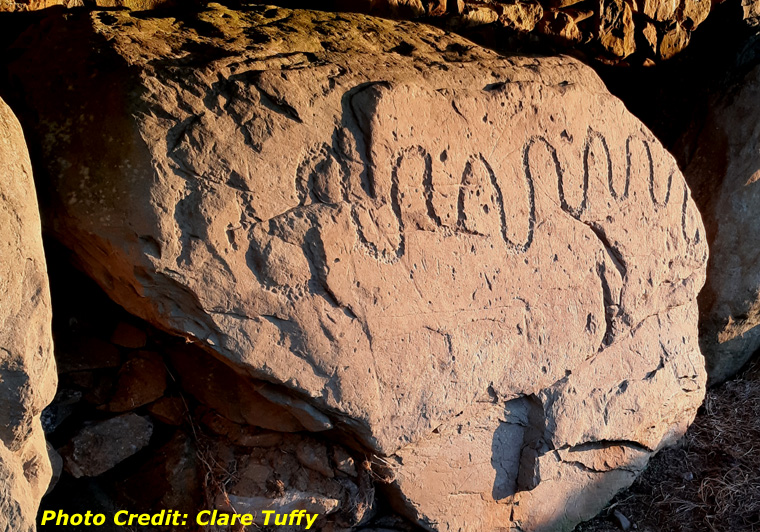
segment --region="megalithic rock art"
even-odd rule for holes
[[[566,529],[594,512],[639,472],[651,454],[681,436],[704,396],[705,373],[696,338],[696,295],[703,283],[707,251],[701,221],[673,159],[585,65],[568,58],[503,57],[434,28],[361,16],[257,7],[238,11],[213,6],[185,20],[116,12],[73,15],[49,26],[10,69],[39,120],[31,122],[54,194],[56,234],[115,301],[162,328],[187,337],[246,374],[273,384],[300,400],[299,420],[312,411],[315,423],[348,434],[387,465],[393,480],[388,492],[397,508],[431,530]],[[50,60],[64,48],[74,68]],[[52,105],[50,92],[66,95]]]

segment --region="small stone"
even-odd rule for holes
[[[595,15],[594,11],[590,9],[580,9],[573,8],[563,11],[568,14],[573,20],[577,24],[589,19]]]
[[[183,422],[185,411],[185,407],[181,398],[177,397],[163,397],[152,403],[147,409],[153,417],[159,421],[169,425],[178,426]]]
[[[689,32],[679,24],[675,24],[673,28],[663,35],[660,44],[659,51],[660,59],[665,60],[670,59],[684,49],[688,45],[690,38]]]
[[[626,57],[635,51],[634,27],[631,6],[623,0],[602,0],[598,23],[598,32],[600,44],[612,55],[622,58]]]
[[[82,336],[71,342],[56,347],[56,360],[59,373],[63,374],[76,371],[81,371],[119,367],[121,359],[118,349],[113,345],[97,338]]]
[[[559,9],[571,6],[579,3],[584,0],[550,0],[545,4],[554,9]]]
[[[619,528],[624,531],[627,531],[631,529],[631,523],[629,519],[618,510],[614,510],[613,515],[613,519]]]
[[[425,6],[426,10],[426,14],[429,16],[442,16],[446,14],[447,10],[447,0],[429,0]]]
[[[296,450],[296,456],[299,462],[304,466],[329,478],[333,478],[334,474],[327,455],[326,447],[314,441],[305,440]]]
[[[645,22],[641,32],[643,45],[640,49],[647,55],[651,57],[656,57],[657,53],[658,39],[656,26],[650,22]]]
[[[681,8],[679,11],[678,21],[688,30],[693,30],[703,22],[709,15],[711,8],[711,0],[682,0]]]
[[[147,336],[146,332],[126,322],[119,322],[111,337],[111,342],[116,345],[132,349],[140,349],[146,346],[147,340]]]
[[[135,508],[167,508],[189,513],[197,510],[203,502],[202,480],[207,471],[201,463],[193,435],[177,430],[168,442],[156,450],[151,450],[150,457],[123,481],[117,485],[117,488]]]
[[[265,487],[269,478],[274,473],[274,469],[268,465],[263,463],[250,462],[238,471],[238,476],[242,481],[260,486]]]
[[[689,471],[683,474],[683,479],[686,481],[691,481],[695,478],[694,477],[693,473]]]
[[[64,460],[64,469],[76,478],[97,476],[111,469],[124,460],[132,456],[148,445],[153,429],[152,423],[147,419],[132,413],[129,413],[94,424],[86,426],[80,430],[60,452]]]
[[[196,410],[196,417],[199,418],[204,425],[217,435],[225,437],[232,444],[245,447],[271,447],[280,445],[282,441],[282,434],[278,432],[263,431],[255,427],[238,424],[233,422],[206,407],[202,407]]]
[[[60,478],[63,468],[63,460],[59,453],[55,450],[51,444],[47,441],[47,449],[52,469],[52,478],[45,494],[46,496],[54,489]]]
[[[678,0],[639,0],[638,5],[638,10],[651,20],[658,21],[665,21],[670,20],[674,17],[678,4]]]
[[[544,14],[544,17],[537,26],[538,31],[543,34],[553,37],[566,42],[576,43],[581,41],[582,35],[575,21],[566,13],[558,11],[549,11]]]
[[[96,380],[94,386],[84,395],[83,399],[87,402],[94,405],[101,406],[105,404],[110,400],[115,381],[115,375],[111,372],[99,372],[96,376]]]
[[[419,17],[425,15],[425,9],[420,0],[388,0],[387,3],[389,7],[391,15],[395,18],[403,19]]]
[[[124,365],[119,371],[114,394],[108,405],[108,409],[113,412],[123,412],[135,409],[159,399],[165,391],[167,382],[167,374],[162,359],[154,353],[142,352],[145,356],[139,356],[128,361]]]
[[[499,18],[499,14],[494,7],[488,6],[479,6],[475,7],[467,5],[462,15],[462,21],[465,26],[471,27],[489,24],[496,22]]]
[[[357,477],[357,472],[354,460],[342,446],[334,446],[332,456],[337,470],[346,474],[352,477]]]
[[[533,30],[542,18],[544,11],[540,4],[536,3],[522,2],[516,2],[512,4],[501,4],[502,12],[499,20],[503,26],[519,31],[529,32]]]
[[[285,407],[290,413],[294,417],[302,424],[305,429],[311,432],[318,432],[332,429],[333,425],[327,416],[306,402],[281,392],[275,387],[271,385],[264,385],[257,389],[258,393],[271,402]]]
[[[742,16],[743,20],[747,22],[751,27],[757,26],[760,18],[760,1],[756,0],[742,0],[741,4],[742,10]],[[715,3],[721,3],[720,1]]]
[[[51,434],[73,413],[75,405],[82,399],[82,392],[68,389],[61,389],[57,392],[53,402],[41,413],[41,420],[43,429],[46,434]]]

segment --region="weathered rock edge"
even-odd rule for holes
[[[4,101],[0,100],[0,295],[0,411],[0,532],[25,532],[34,530],[38,507],[51,479],[52,471],[40,419],[41,410],[54,398],[57,382],[52,346],[51,320],[52,315],[47,272],[42,242],[39,213],[29,157],[20,124]]]
[[[11,67],[39,119],[34,127],[54,195],[54,231],[116,302],[161,327],[188,337],[251,376],[287,387],[267,392],[309,431],[341,427],[386,459],[399,509],[434,530],[565,529],[594,513],[616,490],[630,483],[652,453],[684,433],[704,395],[705,371],[696,341],[696,295],[703,283],[707,250],[701,220],[674,160],[586,66],[567,58],[504,58],[430,27],[364,17],[260,7],[239,11],[216,6],[183,20],[106,12],[49,21],[44,33],[27,35],[29,51]],[[74,69],[57,61],[64,48]]]

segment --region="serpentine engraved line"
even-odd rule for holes
[[[481,153],[476,156],[471,156],[466,163],[460,182],[459,193],[457,207],[457,232],[482,236],[489,236],[470,229],[466,225],[467,216],[465,210],[465,204],[466,188],[475,184],[471,179],[473,175],[473,160],[479,160],[489,175],[489,181],[495,193],[494,198],[499,214],[502,237],[506,244],[509,240],[506,234],[506,219],[502,192],[499,186],[492,168]]]
[[[472,186],[473,167],[476,161],[482,165],[488,175],[493,192],[495,206],[498,211],[501,237],[510,251],[520,254],[526,252],[532,245],[536,223],[535,178],[529,159],[535,145],[542,145],[551,158],[556,175],[561,208],[576,219],[580,218],[589,206],[588,194],[592,143],[597,140],[602,147],[607,168],[607,184],[611,195],[617,202],[629,198],[631,177],[633,170],[633,142],[637,140],[641,142],[648,161],[648,175],[649,193],[653,206],[659,209],[669,204],[674,171],[668,176],[667,189],[663,202],[657,199],[654,188],[655,168],[649,141],[630,135],[626,140],[626,164],[625,181],[622,193],[615,188],[612,159],[608,142],[602,133],[589,128],[583,151],[583,198],[578,206],[571,206],[565,196],[565,176],[557,150],[544,136],[534,135],[523,145],[522,156],[523,170],[528,192],[529,213],[527,231],[523,242],[515,242],[510,238],[502,186],[493,168],[483,154],[472,155],[467,161],[461,177],[457,206],[457,222],[453,233],[480,234],[467,228],[465,224],[467,217],[465,210],[465,187]],[[404,161],[412,157],[421,157],[424,167],[421,185],[428,217],[440,228],[446,228],[433,205],[434,192],[432,158],[426,149],[417,145],[397,150],[391,172],[390,205],[399,227],[399,241],[394,252],[383,251],[364,234],[359,214],[360,205],[351,203],[351,219],[355,226],[360,242],[371,256],[377,260],[393,264],[406,254],[405,226],[400,192],[399,172]],[[682,210],[682,232],[687,243],[699,242],[701,237],[698,228],[693,238],[687,235],[687,222],[688,190],[686,188]],[[347,185],[344,183],[344,196],[348,202]],[[308,184],[304,183],[305,188],[308,193]]]
[[[523,154],[523,163],[526,174],[532,182],[534,179],[530,167],[529,157],[531,148],[538,142],[542,142],[553,161],[557,178],[559,196],[561,208],[575,218],[579,219],[587,207],[588,191],[588,171],[584,172],[583,183],[583,198],[578,208],[573,208],[566,200],[564,192],[564,174],[555,148],[542,136],[537,135],[530,138],[526,144]]]
[[[428,215],[430,219],[434,221],[438,227],[442,227],[442,223],[440,217],[436,214],[433,202],[432,159],[428,152],[422,147],[418,145],[399,150],[392,171],[391,179],[392,181],[391,191],[392,207],[398,219],[399,225],[403,231],[403,222],[401,218],[401,206],[398,177],[398,172],[406,155],[419,155],[423,160],[425,166],[422,180],[423,192]]]
[[[650,197],[654,206],[658,208],[664,207],[668,204],[671,192],[673,176],[673,170],[669,175],[665,197],[663,202],[659,202],[656,197],[654,186],[655,175],[654,168],[654,164],[649,141],[640,138],[640,140],[645,149],[649,165],[649,189]],[[629,173],[631,167],[629,163]]]
[[[528,216],[528,228],[525,240],[523,244],[519,244],[511,241],[507,235],[507,224],[504,211],[501,192],[492,169],[483,156],[481,155],[483,162],[490,174],[494,188],[498,191],[498,198],[500,206],[502,219],[502,234],[506,244],[519,254],[525,252],[531,247],[533,239],[536,220],[536,210],[534,181],[529,168],[529,143],[526,143],[523,152],[523,172],[528,190],[529,213]]]
[[[625,186],[623,194],[620,198],[622,200],[628,198],[632,170],[633,166],[632,159],[632,151],[631,144],[633,140],[638,140],[633,135],[629,135],[626,141],[626,163]],[[617,194],[612,185],[612,181],[610,181],[610,191],[613,197],[617,199]]]
[[[625,199],[628,193],[628,179],[626,179],[626,184],[623,196],[619,198],[617,193],[614,188],[613,177],[613,167],[610,153],[606,139],[600,132],[596,131],[589,127],[584,148],[583,162],[584,174],[584,185],[587,189],[589,174],[589,159],[591,155],[591,148],[592,142],[596,139],[600,141],[604,152],[607,169],[607,179],[609,191],[614,199]],[[584,201],[586,198],[586,192],[584,192]]]

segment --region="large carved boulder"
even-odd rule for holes
[[[41,235],[40,220],[30,161],[21,127],[9,107],[0,99],[0,379],[0,532],[24,532],[34,530],[39,503],[50,482],[52,471],[40,419],[41,410],[53,399],[57,381],[52,347],[50,295]]]
[[[760,347],[760,264],[757,257],[760,222],[755,212],[760,203],[760,189],[758,184],[760,159],[757,148],[760,138],[760,127],[757,122],[757,100],[760,95],[760,67],[755,67],[744,79],[711,105],[708,117],[697,142],[697,149],[685,172],[703,212],[711,250],[706,287],[700,296],[702,316],[700,326],[701,344],[711,382],[718,383],[735,374]]]
[[[568,58],[506,58],[430,27],[366,17],[260,7],[237,11],[214,6],[192,17],[133,16],[123,12],[80,14],[49,23],[11,68],[37,118],[31,121],[54,194],[54,231],[116,302],[160,327],[192,340],[245,374],[272,384],[248,392],[253,402],[274,401],[283,415],[265,416],[270,430],[328,430],[378,455],[395,506],[431,530],[564,529],[593,514],[643,467],[650,455],[682,435],[703,398],[705,375],[696,337],[696,295],[703,283],[707,251],[701,219],[672,157],[583,64]],[[65,50],[66,66],[54,58]]]

